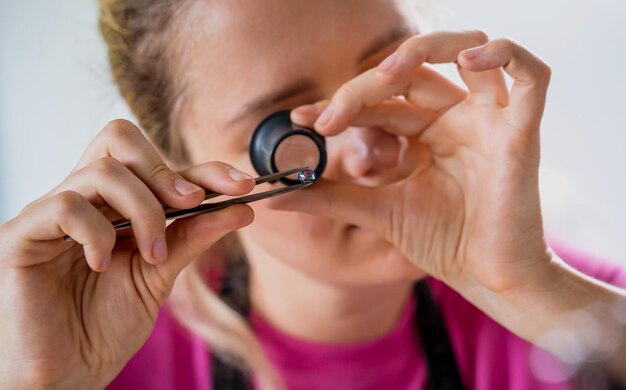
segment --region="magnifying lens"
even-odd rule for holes
[[[293,124],[290,119],[290,109],[272,114],[263,120],[255,129],[251,139],[249,151],[251,162],[258,174],[262,176],[301,167],[308,167],[315,171],[316,177],[320,177],[326,166],[327,158],[324,138],[313,130],[308,128]],[[280,179],[286,185],[300,183],[296,174]]]

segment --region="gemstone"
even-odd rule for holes
[[[303,183],[310,183],[316,180],[316,174],[314,170],[308,169],[303,169],[298,172],[298,180]]]

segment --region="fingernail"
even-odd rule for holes
[[[103,271],[107,270],[111,262],[112,254],[110,253],[102,259],[101,263],[101,267]]]
[[[334,111],[332,107],[328,106],[322,113],[317,120],[315,124],[316,128],[318,126],[323,126],[327,124],[329,122],[333,115]]]
[[[177,178],[179,179],[175,179],[174,184],[176,191],[180,194],[184,196],[203,190],[202,188],[198,186],[183,179]]]
[[[476,58],[481,55],[484,49],[484,46],[480,46],[469,49],[463,51],[462,54],[465,58],[470,60]]]
[[[306,104],[308,105],[303,105],[298,107],[293,110],[294,113],[301,114],[309,114],[314,112],[318,109],[316,104]]]
[[[238,181],[244,181],[248,180],[253,179],[251,176],[234,168],[230,168],[229,170],[228,168],[228,174],[233,180]]]
[[[399,56],[397,52],[394,52],[394,53],[390,55],[378,65],[378,70],[382,71],[386,71],[392,68],[397,62]]]
[[[154,240],[152,246],[152,254],[153,258],[156,262],[161,263],[165,261],[167,257],[167,246],[165,236],[166,235],[162,234]]]

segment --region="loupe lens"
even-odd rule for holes
[[[320,159],[320,153],[318,148],[314,141],[309,137],[299,134],[295,134],[285,138],[277,146],[274,153],[274,164],[277,171],[283,171],[303,167],[310,167],[314,170],[319,165]],[[297,180],[297,174],[286,177],[292,180]]]
[[[281,111],[271,115],[261,122],[254,131],[250,144],[250,156],[252,164],[260,175],[265,175],[296,168],[307,167],[313,169],[318,177],[323,173],[326,163],[326,155],[324,138],[311,129],[293,125],[290,119],[290,111]],[[296,173],[280,180],[286,184],[299,183]]]

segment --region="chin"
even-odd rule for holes
[[[316,267],[309,266],[314,259],[301,259],[300,264],[294,264],[299,270],[320,281],[340,286],[351,287],[385,285],[395,283],[404,283],[419,280],[425,275],[422,271],[411,264],[398,250],[383,243],[379,248],[370,247],[365,250],[355,250],[343,256],[328,256],[329,261],[320,262],[318,258]]]

